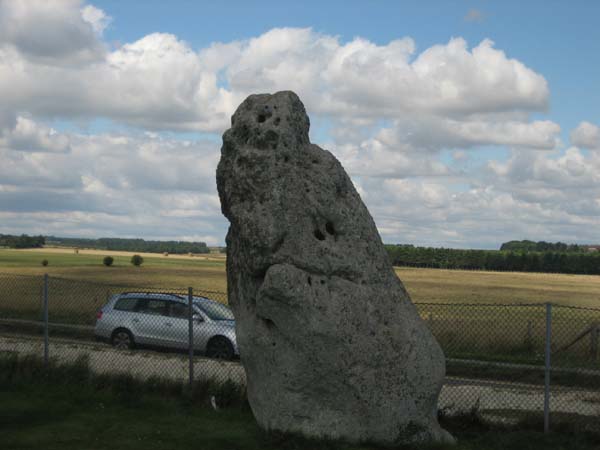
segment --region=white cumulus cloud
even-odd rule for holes
[[[570,139],[573,144],[585,148],[596,150],[600,150],[600,127],[589,122],[584,121],[579,124],[577,128],[571,132]]]
[[[16,120],[14,129],[8,129],[0,130],[0,148],[4,147],[15,150],[19,150],[29,152],[67,152],[70,148],[70,140],[68,136],[44,125],[37,123],[30,119],[19,116]]]
[[[91,6],[80,9],[81,4],[80,0],[0,0],[0,45],[11,46],[27,59],[38,63],[55,65],[88,64],[101,59],[104,52],[104,45],[98,39],[98,34],[108,21],[108,17],[100,10]],[[4,60],[4,64],[12,62]]]

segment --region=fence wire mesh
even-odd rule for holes
[[[552,350],[551,363],[552,367],[550,407],[553,413],[553,420],[578,420],[588,429],[600,429],[600,352],[599,348],[600,334],[600,309],[585,308],[562,306],[553,306],[552,335],[551,346]]]
[[[43,290],[44,280],[42,276],[6,275],[0,274],[0,331],[2,335],[0,342],[0,352],[21,354],[33,352],[41,358],[44,354],[43,347],[44,330],[43,325]]]
[[[194,380],[233,381],[239,384],[245,384],[245,376],[239,361],[233,319],[226,305],[227,294],[192,289],[192,308],[189,307],[189,288],[143,288],[120,285],[109,285],[57,277],[49,277],[47,287],[48,309],[48,352],[51,359],[58,363],[72,363],[85,358],[91,371],[98,374],[128,374],[140,379],[162,379],[188,383],[192,374]],[[0,274],[0,351],[44,356],[44,323],[43,316],[44,278],[39,276],[21,276]],[[190,355],[190,324],[192,351]]]
[[[510,423],[543,417],[545,394],[548,396],[551,423],[567,421],[596,431],[600,430],[600,362],[598,344],[600,337],[600,309],[571,307],[552,305],[550,313],[550,386],[547,394],[545,383],[547,304],[457,304],[424,303],[416,305],[420,314],[442,347],[446,356],[447,375],[438,406],[450,414],[474,410],[490,419]]]
[[[188,288],[143,288],[132,286],[107,284],[50,276],[45,290],[44,276],[25,276],[0,273],[0,352],[43,357],[46,349],[51,360],[60,363],[69,363],[85,359],[91,371],[98,374],[126,374],[141,379],[159,378],[184,383],[201,380],[231,381],[245,386],[245,373],[239,361],[233,318],[226,305],[227,294]],[[507,422],[543,416],[545,394],[549,400],[552,423],[569,419],[600,431],[600,309],[553,306],[551,318],[551,382],[549,392],[545,386],[546,304],[490,304],[416,303],[417,310],[440,344],[447,358],[447,375],[439,400],[440,411],[446,415],[475,411],[489,419]],[[48,321],[44,321],[44,297],[48,303]],[[47,346],[44,338],[47,329]]]

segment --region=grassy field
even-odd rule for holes
[[[572,340],[584,329],[600,319],[600,276],[443,270],[415,268],[396,268],[414,302],[419,303],[419,311],[450,356],[483,359],[486,355],[501,360],[538,363],[542,360],[545,329],[545,311],[543,306],[519,306],[547,302],[564,306],[554,308],[554,349],[559,348]],[[0,249],[0,314],[6,317],[39,318],[40,312],[41,274],[46,273],[66,280],[51,278],[50,316],[55,320],[93,325],[96,312],[111,294],[125,290],[146,289],[179,289],[182,294],[190,285],[198,292],[226,292],[225,255],[213,254],[200,256],[144,254],[145,262],[140,268],[129,263],[132,253],[82,250],[77,254],[71,249],[16,250]],[[600,358],[589,360],[591,340],[586,338],[564,354],[558,354],[556,361],[573,357],[595,367],[600,365]],[[109,254],[116,259],[112,267],[102,266],[102,257]],[[33,283],[31,279],[3,274],[37,275]],[[226,301],[226,295],[210,294],[215,300]],[[573,306],[599,309],[595,311],[566,308]],[[510,307],[489,306],[485,304],[515,305]],[[50,261],[46,268],[40,264],[43,259]]]
[[[180,255],[140,254],[145,258],[142,267],[135,267],[130,264],[131,256],[135,253],[88,250],[82,250],[77,254],[71,249],[12,250],[0,249],[0,273],[7,273],[25,275],[41,275],[47,273],[52,276],[62,277],[95,283],[158,288],[185,288],[191,286],[199,289],[226,292],[225,263],[224,255],[188,256]],[[103,256],[111,256],[115,259],[112,267],[106,267],[102,265]],[[45,267],[40,264],[45,258],[50,264]]]
[[[383,448],[367,444],[354,445],[341,442],[310,440],[297,436],[267,433],[258,428],[247,405],[235,402],[215,412],[208,405],[206,392],[195,391],[190,397],[174,386],[130,383],[127,379],[90,378],[82,367],[53,367],[48,371],[43,371],[39,362],[15,364],[7,360],[0,369],[0,448],[8,450],[45,448],[49,450],[110,449],[147,450],[178,449],[229,450],[374,450]],[[442,425],[456,437],[459,443],[455,446],[426,445],[393,447],[397,450],[518,450],[586,450],[597,449],[600,441],[598,436],[584,431],[585,427],[573,419],[560,426],[554,423],[555,432],[544,434],[540,432],[541,424],[539,416],[510,428],[500,428],[483,423],[476,414],[468,414],[463,417],[442,418]]]

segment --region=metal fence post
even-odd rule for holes
[[[545,373],[544,406],[544,432],[548,433],[550,429],[550,423],[549,419],[550,411],[550,375],[551,365],[550,361],[551,355],[552,325],[552,303],[546,303],[546,326],[545,349]]]
[[[194,371],[193,360],[194,353],[193,326],[193,291],[192,287],[188,287],[188,339],[189,361],[189,380],[190,394],[193,386],[194,375]]]
[[[43,321],[44,343],[44,365],[47,369],[49,361],[49,325],[48,302],[48,274],[44,274],[43,291]]]
[[[600,323],[595,323],[591,325],[591,330],[590,334],[591,338],[590,345],[590,352],[592,361],[598,361],[599,356],[600,342]]]

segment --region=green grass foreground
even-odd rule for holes
[[[157,380],[141,383],[125,377],[92,377],[83,362],[69,366],[52,366],[50,372],[45,372],[37,360],[10,358],[0,358],[0,448],[4,450],[29,449],[67,450],[72,449],[133,449],[274,450],[363,450],[382,448],[370,445],[357,446],[338,442],[309,440],[296,436],[266,433],[257,426],[247,405],[240,396],[223,386],[199,385],[189,394],[182,385],[162,383]],[[443,425],[459,439],[458,446],[430,446],[396,447],[396,449],[515,450],[546,450],[573,449],[590,450],[600,448],[600,437],[569,431],[545,435],[531,427],[522,431],[492,428],[481,423],[473,415],[444,421]],[[224,406],[218,411],[214,411],[207,402],[213,392]]]

